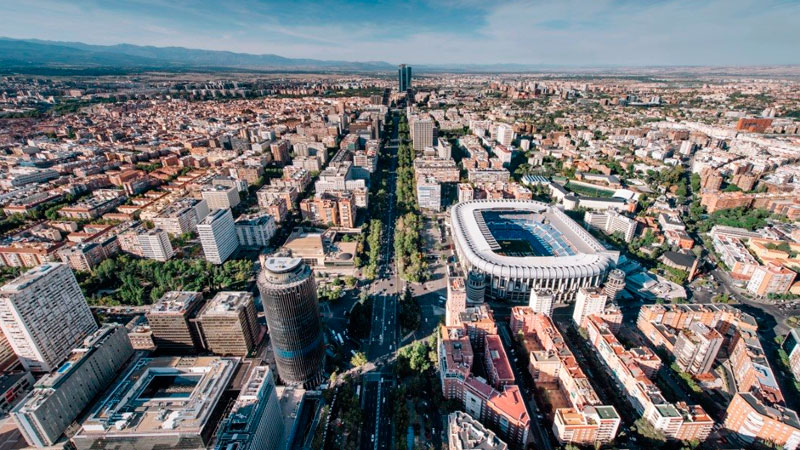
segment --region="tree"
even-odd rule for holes
[[[356,352],[351,359],[350,362],[354,367],[360,367],[366,364],[368,361],[364,353],[362,352]]]

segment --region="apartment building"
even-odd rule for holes
[[[633,219],[623,215],[612,209],[600,212],[586,211],[584,218],[584,222],[589,226],[600,230],[609,236],[617,233],[621,234],[625,242],[631,242],[636,232],[637,226],[637,222]]]
[[[214,185],[210,185],[203,188],[202,193],[202,198],[207,202],[209,210],[220,209],[232,209],[240,203],[240,198],[238,190],[235,186]]]
[[[312,198],[301,201],[300,206],[301,213],[304,219],[320,224],[338,227],[354,228],[356,221],[356,201],[352,192],[344,191],[338,191],[319,194]]]
[[[518,388],[515,384],[509,361],[496,330],[496,323],[491,333],[485,332],[492,327],[482,326],[484,333],[474,332],[471,336],[467,323],[457,327],[440,327],[437,352],[440,363],[440,378],[444,398],[461,401],[466,412],[494,431],[503,439],[511,445],[521,447],[527,441],[530,428],[530,420],[525,403]],[[482,357],[490,379],[489,381],[474,375],[472,370],[475,357]],[[480,336],[481,350],[477,349],[473,341]]]
[[[674,353],[678,366],[684,371],[691,374],[696,375],[710,372],[714,362],[723,342],[723,338],[716,330],[712,329],[700,322],[693,322],[686,328],[679,331],[674,348]]]
[[[247,247],[265,247],[269,246],[270,241],[277,230],[275,219],[270,215],[266,213],[254,213],[252,214],[244,214],[239,216],[234,223],[239,245]]]
[[[724,427],[735,432],[740,439],[750,443],[758,441],[762,443],[771,443],[787,450],[796,450],[800,444],[800,420],[796,412],[780,405],[770,405],[761,401],[752,393],[740,392],[735,394],[726,411]]]
[[[600,288],[590,288],[582,287],[577,291],[572,317],[575,324],[578,328],[583,328],[585,318],[591,315],[601,313],[605,308],[608,297]]]
[[[445,321],[445,325],[449,327],[456,327],[460,325],[460,314],[466,310],[467,295],[466,290],[465,281],[463,277],[458,277],[454,276],[448,278],[447,291]]]
[[[569,401],[569,405],[555,409],[552,427],[554,433],[561,444],[570,443],[580,445],[600,444],[612,441],[616,435],[621,420],[613,406],[602,405],[588,378],[582,370],[551,318],[547,315],[533,310],[529,307],[514,307],[511,314],[510,325],[515,336],[521,336],[528,360],[528,369],[536,385],[542,389],[558,391],[558,394]]]
[[[142,253],[142,257],[159,261],[167,261],[174,255],[174,251],[166,231],[158,228],[149,230],[137,235],[138,242]]]
[[[209,209],[207,201],[190,198],[182,198],[172,203],[155,217],[153,218],[153,222],[156,227],[165,231],[169,234],[175,236],[195,231],[197,224],[205,218],[209,214]]]
[[[751,293],[758,296],[765,296],[771,294],[783,294],[788,292],[797,275],[794,271],[773,263],[768,263],[767,265],[756,267],[747,285],[747,290]]]
[[[83,339],[97,329],[97,325],[72,270],[64,263],[47,263],[30,270],[0,288],[0,326],[7,339],[25,369],[34,372],[50,372],[60,365]]]
[[[680,403],[674,404],[667,402],[651,378],[654,374],[653,366],[660,365],[660,361],[649,349],[643,348],[626,350],[612,333],[602,319],[597,316],[588,316],[585,322],[590,342],[608,371],[614,378],[637,412],[655,428],[669,438],[685,440],[705,440],[711,432],[714,422],[700,406],[691,406]],[[648,371],[648,361],[651,365]]]
[[[206,260],[214,264],[222,264],[236,251],[239,245],[234,221],[230,209],[217,209],[211,211],[197,226],[198,233]]]

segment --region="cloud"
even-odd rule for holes
[[[579,65],[697,65],[800,64],[796,46],[800,39],[800,2],[773,0],[665,0],[657,1],[615,0],[503,1],[490,3],[480,0],[413,0],[406,2],[356,0],[346,1],[269,1],[243,0],[220,3],[209,0],[122,0],[111,2],[95,0],[0,0],[0,9],[6,14],[2,34],[10,37],[78,41],[97,44],[133,43],[141,45],[176,46],[254,53],[273,53],[289,57],[406,62],[414,64],[501,63]]]

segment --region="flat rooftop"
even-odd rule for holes
[[[206,425],[220,398],[230,383],[240,362],[239,358],[217,357],[162,357],[154,358],[142,357],[132,363],[127,370],[92,408],[91,412],[83,422],[79,435],[90,436],[99,434],[109,438],[167,434],[199,434]]]
[[[211,314],[215,314],[219,315],[228,313],[237,312],[241,306],[247,305],[249,302],[253,302],[253,297],[251,293],[243,291],[224,291],[216,294],[205,306],[201,315]]]
[[[31,284],[48,275],[60,267],[65,265],[62,263],[46,263],[33,268],[11,281],[7,283],[0,288],[0,292],[5,293],[17,293],[22,291],[28,287]]]
[[[200,292],[188,291],[169,291],[162,296],[161,299],[150,308],[149,314],[173,314],[177,313],[182,314],[191,309],[194,304],[202,299],[202,295]]]

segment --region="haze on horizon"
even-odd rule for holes
[[[661,0],[579,0],[547,1],[415,0],[404,2],[356,0],[342,1],[278,1],[234,0],[220,6],[210,0],[123,0],[110,2],[97,0],[0,0],[0,10],[4,11],[3,36],[21,39],[38,39],[108,45],[123,43],[164,47],[169,46],[260,54],[271,53],[287,57],[438,65],[457,64],[538,64],[579,66],[602,65],[640,66],[651,65],[779,65],[800,63],[797,45],[800,40],[800,1],[788,0]]]

